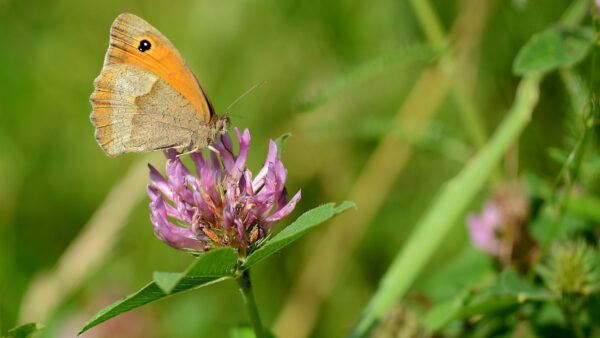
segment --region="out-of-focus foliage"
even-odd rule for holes
[[[530,42],[525,45],[515,59],[514,71],[519,74],[523,74],[529,71],[547,71],[566,66],[571,66],[579,62],[586,56],[593,41],[594,33],[591,27],[579,27],[575,28],[567,27],[553,27],[534,36]]]
[[[495,1],[467,0],[404,1],[376,0],[363,2],[333,1],[159,1],[137,2],[26,1],[0,0],[0,31],[4,37],[0,55],[0,335],[19,324],[34,321],[47,324],[41,337],[71,337],[96,311],[143,287],[155,271],[182,271],[194,258],[171,249],[154,237],[144,193],[147,176],[145,155],[131,154],[108,159],[94,140],[88,99],[106,53],[111,22],[119,13],[132,11],[162,31],[188,60],[219,113],[255,82],[267,82],[233,108],[232,125],[251,128],[253,147],[247,166],[258,169],[270,139],[291,131],[282,159],[289,171],[288,191],[302,189],[303,197],[291,218],[326,201],[341,201],[356,193],[365,198],[338,234],[341,245],[320,245],[329,232],[325,225],[277,254],[253,266],[254,291],[265,326],[279,336],[292,337],[303,332],[318,337],[337,337],[349,332],[377,288],[382,275],[444,183],[461,170],[493,134],[515,100],[519,78],[513,71],[549,70],[539,85],[539,99],[526,129],[491,174],[486,186],[469,204],[469,210],[477,210],[502,186],[527,172],[526,194],[531,204],[526,228],[541,250],[525,255],[534,259],[518,263],[524,269],[548,260],[545,249],[553,242],[584,238],[592,248],[597,244],[599,217],[597,136],[591,129],[581,150],[582,122],[589,91],[598,87],[598,76],[591,79],[591,0],[577,26],[562,31],[555,28],[573,1],[557,0],[549,4],[531,0]],[[513,260],[493,258],[470,247],[463,216],[452,227],[395,310],[389,313],[379,334],[402,323],[414,333],[437,328],[442,335],[463,335],[573,333],[573,320],[581,322],[586,334],[598,333],[599,296],[586,297],[585,314],[579,319],[562,309],[535,274],[520,275],[514,270],[501,270]],[[234,283],[225,282],[146,306],[101,324],[82,336],[99,337],[227,336],[233,327],[249,322]],[[317,270],[320,279],[300,289],[295,286],[311,274],[302,270],[311,259],[325,262],[342,251],[344,261],[334,270]],[[77,259],[66,254],[81,238],[92,238],[81,253],[102,252],[97,264],[60,265]],[[316,311],[298,311],[292,324],[281,317],[296,296],[318,307]],[[86,232],[86,223],[100,219],[119,226],[114,235]],[[79,282],[43,283],[55,276],[74,276],[83,268],[89,268]],[[557,38],[565,38],[566,52],[551,60]],[[103,213],[106,197],[130,196]],[[430,4],[439,26],[422,15],[422,3]],[[533,53],[521,47],[535,40],[543,52]],[[153,166],[163,167],[164,158],[152,157]],[[320,282],[327,286],[327,293],[319,293]],[[377,161],[381,149],[392,149]],[[371,182],[385,182],[385,191]],[[47,285],[34,294],[31,288]],[[357,226],[352,219],[365,220]],[[315,258],[313,252],[327,253]]]
[[[35,332],[41,330],[44,326],[37,323],[27,323],[15,328],[8,330],[8,336],[12,338],[25,338],[29,337]]]

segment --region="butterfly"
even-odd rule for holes
[[[94,82],[95,89],[90,98],[93,109],[90,119],[96,128],[95,135],[96,139],[107,155],[112,157],[129,152],[146,152],[170,148],[187,148],[195,151],[206,147],[213,143],[218,136],[228,131],[229,125],[229,117],[217,115],[203,88],[187,63],[170,41],[155,28],[136,15],[125,13],[117,17],[111,27],[109,46],[101,72]]]

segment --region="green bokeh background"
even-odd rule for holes
[[[257,170],[266,156],[268,139],[292,131],[283,159],[289,171],[288,191],[303,190],[303,198],[292,218],[320,203],[343,200],[423,70],[438,60],[409,1],[376,0],[368,1],[329,0],[325,1],[259,0],[237,1],[22,1],[0,0],[0,264],[0,332],[31,319],[48,324],[44,337],[71,337],[98,309],[134,291],[151,279],[152,271],[179,271],[192,261],[189,255],[169,248],[153,236],[145,197],[135,205],[106,258],[61,304],[48,318],[19,317],[21,302],[34,278],[50,271],[131,165],[146,155],[131,154],[109,159],[96,143],[89,117],[93,79],[99,74],[108,43],[109,27],[117,14],[128,11],[141,16],[165,34],[188,60],[219,113],[255,82],[267,82],[234,107],[232,125],[251,130],[253,140],[248,167]],[[378,280],[442,184],[456,173],[475,152],[458,114],[456,103],[448,95],[438,109],[423,139],[406,141],[414,151],[399,178],[390,181],[391,190],[324,302],[312,335],[320,337],[339,337],[349,330],[377,286]],[[473,72],[456,75],[465,78],[487,133],[491,134],[512,102],[518,78],[510,72],[514,56],[529,37],[559,19],[570,0],[486,1],[491,10],[479,43],[472,49]],[[232,326],[248,322],[240,295],[233,282],[226,282],[152,304],[128,314],[125,322],[106,322],[83,336],[214,337],[226,336]],[[546,156],[546,148],[564,144],[564,91],[556,76],[549,76],[542,85],[542,97],[529,126],[520,140],[520,167],[553,177],[559,167]],[[327,224],[256,267],[253,272],[256,297],[265,325],[271,327],[312,250],[326,229]],[[458,222],[417,283],[427,282],[468,245],[464,223]],[[447,32],[460,14],[466,1],[436,0],[432,4]],[[487,192],[483,191],[471,209],[478,209]],[[165,164],[159,159],[154,165],[161,169]],[[146,169],[137,174],[147,176]]]

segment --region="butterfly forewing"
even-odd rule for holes
[[[109,46],[105,60],[105,66],[122,63],[141,67],[159,76],[168,83],[190,101],[205,123],[209,123],[213,110],[212,106],[205,93],[189,66],[178,51],[164,35],[144,20],[132,14],[125,13],[118,16],[112,25]]]

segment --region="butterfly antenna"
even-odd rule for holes
[[[228,106],[222,114],[224,115],[228,115],[227,114],[232,107],[239,102],[239,101],[250,93],[257,88],[266,83],[265,81],[262,81],[254,85],[236,99]]]

